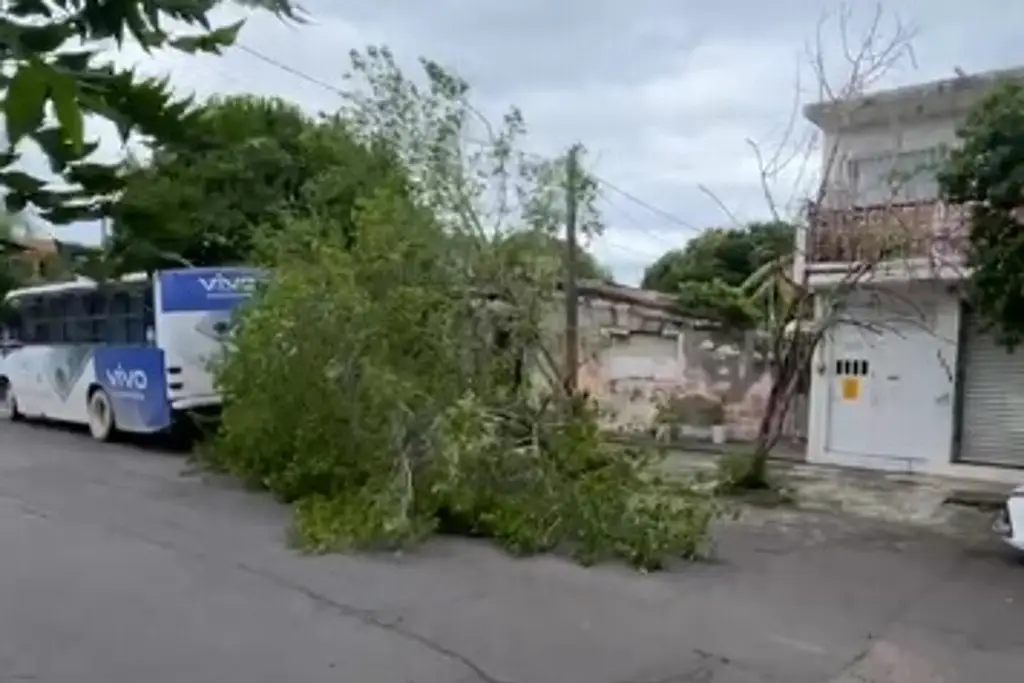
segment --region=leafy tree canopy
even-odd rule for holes
[[[123,0],[13,0],[5,4],[0,23],[0,56],[5,67],[0,79],[8,147],[0,156],[0,181],[8,191],[5,200],[8,211],[16,213],[30,203],[38,207],[42,217],[56,223],[95,218],[108,210],[111,196],[121,185],[113,167],[88,161],[99,144],[85,139],[85,117],[94,116],[113,122],[124,139],[134,132],[151,141],[178,140],[192,128],[196,114],[190,98],[175,98],[166,80],[139,77],[133,69],[118,66],[104,56],[103,42],[113,39],[119,48],[126,39],[132,39],[149,51],[162,48],[217,54],[234,42],[242,22],[213,28],[208,16],[223,0]],[[68,189],[54,190],[45,181],[10,167],[20,158],[18,143],[27,138],[33,139],[47,156],[52,171],[66,182]],[[267,9],[283,17],[300,19],[290,0],[238,0],[239,4]],[[184,33],[172,33],[168,23],[187,26]]]
[[[198,112],[194,128],[183,140],[157,148],[149,164],[136,164],[125,177],[125,190],[115,209],[110,255],[122,270],[139,270],[175,264],[214,265],[247,261],[257,228],[274,229],[287,216],[302,216],[312,208],[332,207],[333,227],[348,241],[354,240],[353,210],[359,201],[388,182],[400,189],[405,176],[399,161],[380,144],[366,144],[356,139],[340,117],[310,118],[295,106],[279,100],[242,96],[214,100]]]
[[[645,288],[679,295],[679,306],[688,313],[714,318],[733,325],[742,326],[769,319],[774,319],[790,296],[793,284],[788,274],[795,236],[795,226],[782,222],[749,223],[745,228],[717,228],[708,230],[693,239],[684,248],[668,251],[646,269],[642,284]]]
[[[566,248],[565,239],[534,230],[526,230],[512,233],[502,237],[498,245],[508,260],[506,267],[516,267],[525,268],[530,267],[540,260],[551,261],[550,267],[556,270],[561,269]],[[577,273],[580,278],[610,282],[614,279],[610,270],[598,262],[595,256],[581,248],[578,253]]]
[[[745,228],[716,228],[707,230],[688,242],[684,248],[668,251],[646,269],[642,283],[643,288],[670,293],[677,293],[682,282],[710,282],[716,279],[729,286],[737,287],[741,285],[765,264],[792,253],[796,229],[791,224],[779,222],[750,223]]]
[[[1014,349],[1024,337],[1024,227],[1019,219],[1019,209],[1024,203],[1024,86],[1007,83],[997,88],[976,107],[958,133],[960,145],[951,152],[946,167],[939,175],[940,191],[944,201],[956,204],[969,204],[971,208],[967,255],[968,264],[973,270],[970,282],[971,300],[981,319],[992,326],[1001,344]]]

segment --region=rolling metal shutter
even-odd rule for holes
[[[961,355],[962,368],[961,421],[959,459],[964,462],[1024,468],[1024,348],[1012,354],[996,344],[993,335],[980,331],[969,315],[964,315],[963,351]]]

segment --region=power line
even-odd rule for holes
[[[618,204],[611,201],[607,195],[601,195],[608,207],[615,210],[628,221],[633,228],[638,231],[643,233],[667,248],[679,248],[678,242],[674,241],[669,237],[658,233],[650,228]]]
[[[653,260],[661,256],[660,252],[648,251],[638,247],[611,239],[607,231],[599,235],[592,235],[587,237],[586,240],[581,242],[581,246],[589,252],[593,253],[599,249],[606,251],[617,251],[643,257],[647,259]]]
[[[340,88],[247,46],[241,43],[235,43],[236,47],[255,58],[284,72],[345,98],[349,95]],[[644,200],[632,193],[605,179],[589,173],[597,182],[637,205],[675,224],[696,232],[701,232],[704,230],[671,213]],[[487,141],[467,138],[468,142],[479,145],[486,145]],[[528,155],[540,159],[547,159],[544,155],[528,152]]]
[[[615,250],[642,257],[651,261],[655,260],[661,255],[645,251],[641,249],[612,241],[606,237],[600,238],[604,246],[611,247]],[[594,252],[596,240],[592,240],[588,247],[589,251]]]
[[[310,83],[330,91],[342,97],[347,96],[343,90],[324,81],[299,70],[275,59],[263,54],[256,50],[240,43],[234,45],[244,52],[263,62]]]
[[[703,229],[665,210],[653,205],[646,201],[608,181],[595,176],[595,179],[601,184],[612,190],[625,198],[655,214],[673,223],[692,231],[699,232],[703,232]]]

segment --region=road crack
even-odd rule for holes
[[[468,669],[484,683],[515,683],[510,680],[500,678],[490,673],[482,666],[469,657],[432,639],[402,626],[403,620],[400,615],[390,620],[382,619],[379,611],[360,608],[338,601],[275,573],[253,567],[244,563],[236,563],[236,568],[286,589],[299,593],[315,603],[333,610],[344,616],[355,619],[364,624],[396,635],[402,638],[416,643],[436,654],[459,663]]]
[[[209,553],[199,552],[175,543],[164,540],[124,525],[96,522],[91,524],[107,532],[207,563],[242,572],[290,591],[298,593],[316,604],[329,609],[347,618],[355,619],[366,626],[387,632],[420,646],[444,658],[457,662],[467,669],[483,683],[516,683],[492,674],[470,657],[402,625],[403,618],[397,615],[391,618],[383,617],[381,611],[361,608],[338,601],[277,573],[258,568],[241,561],[221,561]],[[43,510],[19,496],[0,489],[0,497],[15,501],[26,515],[53,521],[60,520],[65,523],[71,516]],[[77,518],[70,521],[74,524],[84,524],[81,519]],[[170,520],[162,519],[162,523],[171,524]]]

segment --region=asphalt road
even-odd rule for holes
[[[482,544],[444,540],[407,556],[302,558],[284,547],[285,511],[262,497],[185,473],[182,456],[131,446],[98,446],[79,434],[45,428],[0,424],[0,681],[42,681],[48,683],[406,683],[514,682],[519,683],[763,683],[947,683],[1020,680],[1024,667],[1024,566],[986,539],[954,540],[839,518],[811,516],[787,523],[723,528],[718,560],[645,577],[618,567],[583,569],[553,558],[513,560]]]

